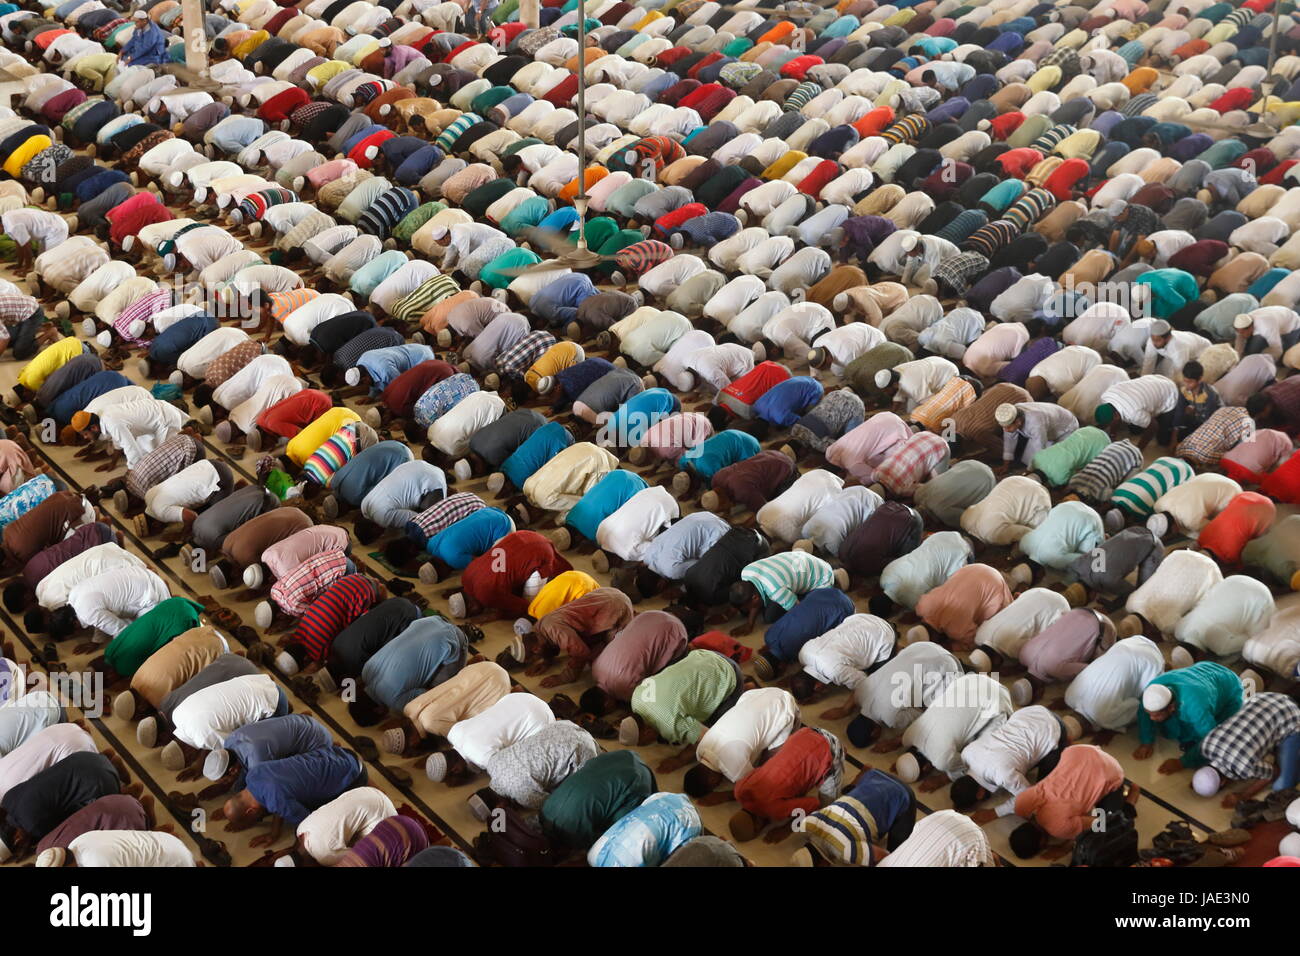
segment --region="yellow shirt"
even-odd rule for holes
[[[264,30],[257,30],[234,47],[231,52],[231,57],[235,59],[243,59],[250,54],[270,38],[270,34]]]
[[[807,153],[797,150],[789,150],[783,155],[760,173],[760,178],[770,181],[782,178],[807,157]]]
[[[530,502],[547,511],[568,511],[603,476],[618,467],[618,460],[612,453],[589,442],[579,442],[563,450],[535,472],[525,482],[523,492]]]
[[[286,446],[286,455],[299,466],[303,465],[311,455],[343,425],[353,421],[360,421],[360,417],[350,409],[336,406],[323,414],[299,432]]]
[[[68,337],[59,340],[43,349],[24,366],[17,378],[17,383],[33,391],[39,388],[48,377],[73,358],[83,353],[83,343],[74,337]]]
[[[1049,65],[1038,70],[1026,80],[1026,85],[1035,93],[1052,89],[1061,82],[1062,74],[1060,67],[1053,65]]]
[[[600,583],[583,571],[571,570],[560,574],[545,584],[531,602],[528,609],[529,616],[538,619],[598,588]]]
[[[583,359],[582,347],[571,341],[563,341],[555,344],[540,356],[526,372],[524,378],[529,387],[536,390],[538,381],[542,378],[555,375],[559,371],[570,367]]]
[[[631,28],[639,32],[647,26],[655,21],[664,17],[664,14],[656,10],[648,13]]]
[[[314,89],[320,89],[331,79],[340,73],[354,68],[352,64],[339,60],[330,60],[311,69],[307,74],[307,79]]]
[[[52,146],[52,140],[47,135],[36,135],[30,137],[11,153],[3,166],[4,171],[14,178],[19,178],[23,167],[38,153]]]

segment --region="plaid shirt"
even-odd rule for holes
[[[263,353],[264,347],[262,343],[250,339],[219,355],[208,367],[203,380],[214,390]]]
[[[989,260],[978,252],[966,251],[941,260],[933,272],[933,276],[936,281],[946,285],[959,295],[964,295],[968,290],[972,280],[986,272],[989,267]]]
[[[168,288],[160,288],[139,298],[121,310],[112,323],[114,330],[125,340],[134,344],[139,344],[145,341],[141,336],[130,334],[129,329],[136,320],[146,322],[146,330],[153,315],[172,306],[174,301],[172,290]]]
[[[276,582],[271,591],[271,599],[287,614],[298,618],[305,613],[310,604],[334,582],[347,574],[348,557],[342,550],[332,550],[319,553],[305,560]]]
[[[1241,708],[1206,735],[1201,744],[1201,754],[1221,773],[1232,780],[1270,779],[1275,771],[1271,758],[1279,743],[1289,735],[1300,732],[1300,705],[1286,695],[1277,693],[1257,693],[1247,698]]]
[[[522,377],[526,370],[544,354],[556,341],[554,335],[544,330],[533,330],[508,349],[498,356],[496,368],[500,377],[508,379]]]
[[[202,456],[199,441],[187,434],[179,432],[139,459],[126,476],[125,485],[127,491],[136,498],[143,499],[149,489],[193,464]]]
[[[406,529],[408,535],[418,540],[426,540],[430,538],[471,514],[487,506],[479,496],[469,493],[463,492],[448,496],[419,514],[409,522]]]
[[[1226,453],[1254,433],[1255,422],[1246,409],[1238,406],[1226,406],[1217,410],[1177,446],[1176,455],[1202,468],[1216,465]]]
[[[418,424],[427,427],[471,394],[479,391],[479,385],[472,375],[465,373],[458,373],[436,383],[428,389],[416,400],[413,410],[413,417]]]
[[[38,300],[28,295],[16,294],[0,294],[0,321],[7,325],[14,325],[32,316],[40,306]]]
[[[918,484],[928,476],[933,468],[945,459],[949,449],[946,441],[941,437],[930,432],[919,432],[896,447],[874,471],[874,478],[892,493],[898,496],[910,496]]]

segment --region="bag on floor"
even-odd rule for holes
[[[1070,865],[1084,867],[1129,867],[1139,863],[1138,836],[1134,821],[1124,810],[1107,812],[1104,819],[1104,828],[1100,830],[1088,829],[1076,838]]]
[[[528,867],[551,866],[556,863],[558,856],[549,838],[541,832],[533,820],[511,807],[503,808],[503,816],[500,823],[492,826],[476,840],[476,849],[486,862],[506,866]]]

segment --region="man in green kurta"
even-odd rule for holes
[[[1139,720],[1140,747],[1134,752],[1134,759],[1146,759],[1151,755],[1157,734],[1177,742],[1183,751],[1181,758],[1172,758],[1160,766],[1160,772],[1167,774],[1186,768],[1197,768],[1207,763],[1199,745],[1208,733],[1241,708],[1243,699],[1242,681],[1233,671],[1216,662],[1202,661],[1191,666],[1168,672],[1154,679],[1143,692]]]

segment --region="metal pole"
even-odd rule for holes
[[[585,192],[586,153],[585,148],[585,122],[586,118],[585,97],[585,0],[578,0],[578,39],[579,47],[577,108],[579,125],[578,137],[579,171],[578,193],[574,201],[575,208],[578,213],[578,230],[577,248],[581,251],[587,251],[585,235],[585,215],[588,204],[588,198]]]
[[[185,40],[185,57],[186,67],[198,77],[206,77],[208,66],[208,46],[205,29],[203,0],[181,0],[183,25]]]
[[[520,19],[526,29],[534,30],[540,28],[540,0],[521,0],[520,7]]]
[[[1269,100],[1273,97],[1277,84],[1274,78],[1274,68],[1277,57],[1278,36],[1280,31],[1280,7],[1283,0],[1274,0],[1272,30],[1270,41],[1268,65],[1266,75],[1269,80]],[[1266,107],[1270,105],[1266,100]],[[1263,111],[1267,114],[1268,108]]]

